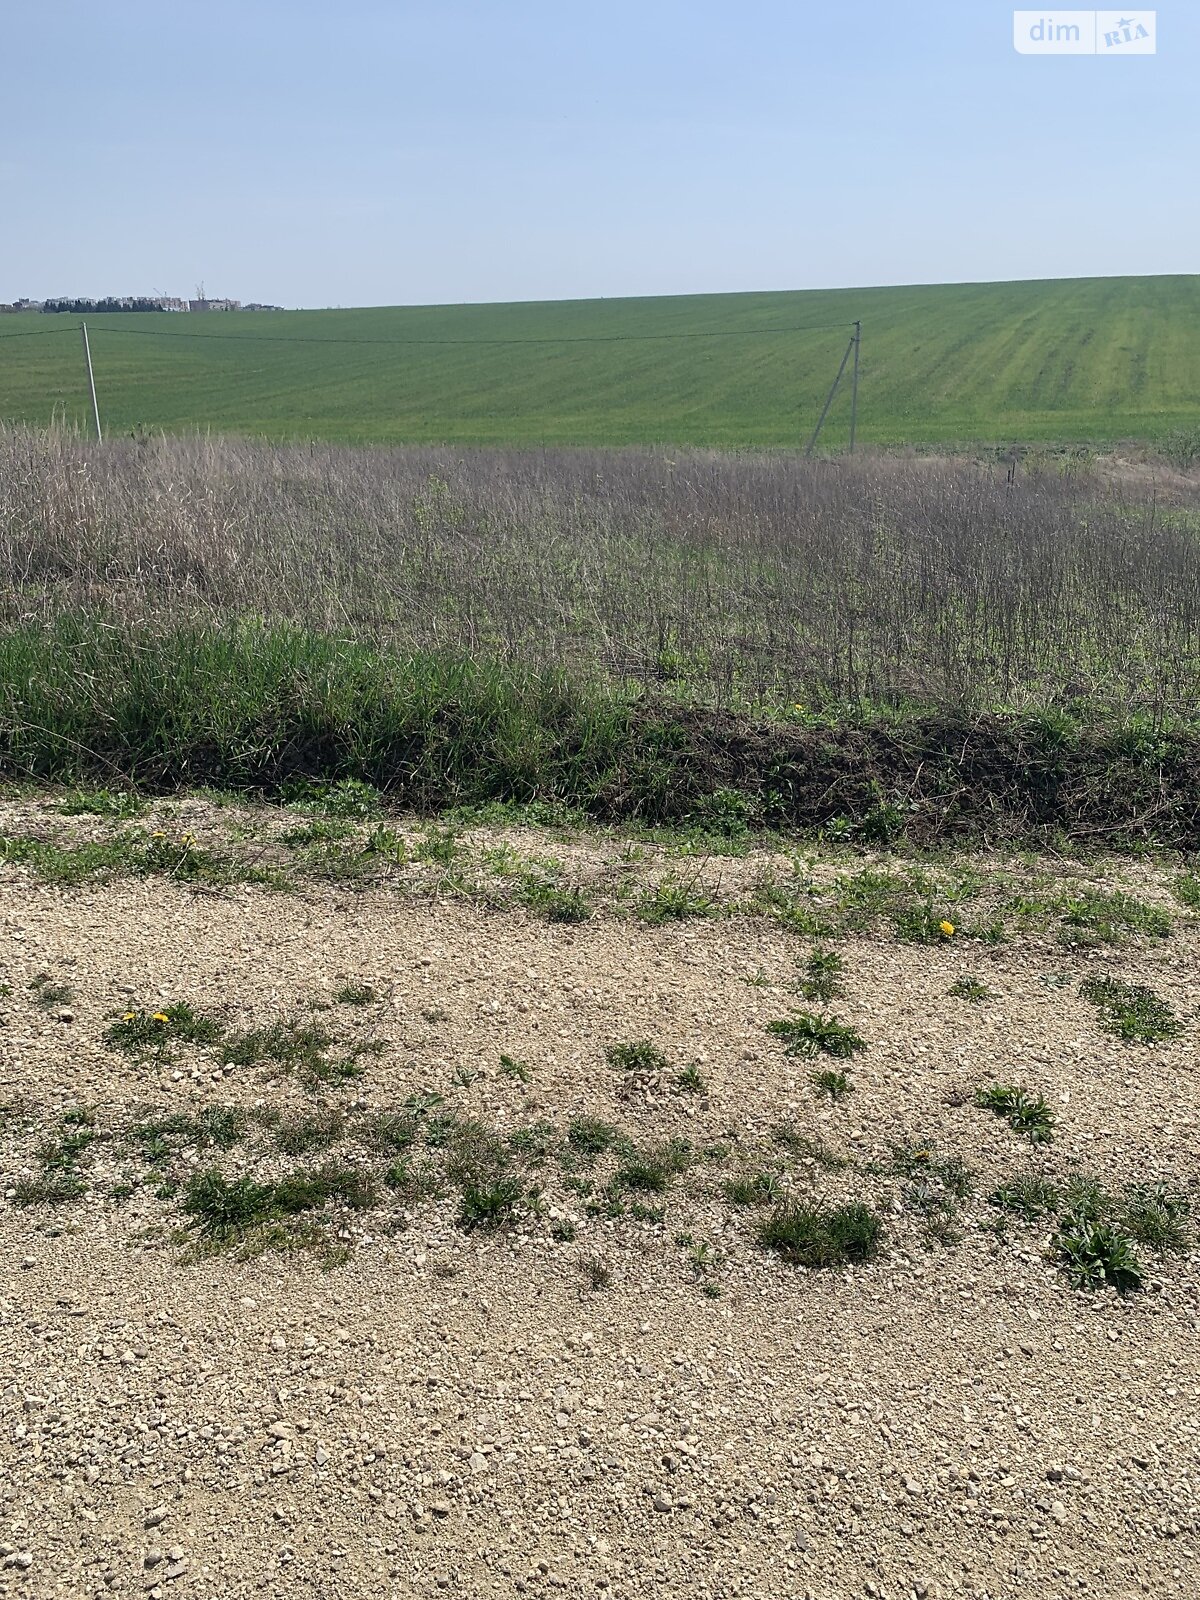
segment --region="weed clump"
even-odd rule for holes
[[[642,920],[652,925],[660,925],[670,921],[713,915],[717,909],[715,899],[698,885],[698,878],[680,879],[668,875],[643,894],[637,905],[637,911]]]
[[[691,1063],[677,1075],[675,1080],[676,1084],[685,1094],[701,1095],[707,1093],[708,1085],[696,1064]]]
[[[1026,1176],[997,1187],[989,1197],[990,1203],[999,1209],[1019,1216],[1026,1221],[1035,1221],[1042,1217],[1057,1214],[1061,1199],[1059,1189],[1048,1180],[1034,1176]]]
[[[796,1017],[771,1021],[767,1026],[767,1031],[782,1039],[787,1056],[814,1056],[821,1053],[844,1059],[866,1049],[866,1043],[853,1027],[840,1021],[834,1016],[824,1016],[801,1011]]]
[[[572,1118],[568,1126],[567,1138],[570,1149],[585,1157],[594,1158],[604,1153],[619,1143],[621,1135],[616,1127],[600,1119],[584,1116]]]
[[[882,1226],[878,1215],[867,1205],[856,1202],[836,1208],[798,1203],[781,1206],[764,1221],[757,1234],[760,1246],[774,1251],[789,1263],[811,1269],[831,1268],[869,1260],[877,1254],[881,1242]]]
[[[976,1104],[1006,1119],[1012,1128],[1034,1144],[1048,1143],[1053,1139],[1054,1117],[1048,1104],[1041,1095],[1034,1096],[1018,1086],[995,1083],[976,1092]]]
[[[136,1057],[154,1056],[168,1060],[172,1044],[183,1043],[201,1046],[215,1044],[224,1034],[224,1026],[215,1019],[196,1012],[187,1002],[178,1002],[152,1012],[141,1010],[126,1012],[105,1031],[104,1040],[108,1047]]]
[[[525,1188],[520,1179],[512,1175],[502,1175],[487,1181],[468,1181],[463,1184],[457,1224],[465,1231],[479,1229],[496,1230],[512,1221],[517,1208],[525,1195]]]
[[[127,791],[116,791],[102,788],[93,790],[78,790],[61,802],[58,809],[64,815],[96,815],[126,820],[137,816],[144,809],[144,802],[137,796]]]
[[[957,930],[955,924],[943,913],[926,903],[901,908],[893,917],[893,927],[897,938],[905,942],[929,945],[942,944],[952,940]]]
[[[331,1201],[339,1201],[358,1211],[375,1204],[377,1192],[371,1175],[347,1165],[331,1163],[312,1171],[296,1171],[275,1182],[259,1182],[247,1176],[230,1181],[216,1168],[192,1175],[188,1182],[181,1202],[184,1213],[192,1219],[192,1225],[213,1241],[228,1241],[264,1224],[321,1209]]]
[[[973,977],[961,976],[949,987],[948,994],[952,997],[961,999],[973,1004],[978,1004],[992,997],[991,992],[983,983]]]
[[[1122,1295],[1139,1289],[1143,1281],[1143,1272],[1130,1239],[1115,1223],[1072,1214],[1065,1219],[1052,1244],[1052,1249],[1073,1286],[1082,1289],[1097,1289],[1108,1283]]]
[[[643,1149],[631,1148],[625,1153],[613,1180],[613,1188],[656,1193],[666,1193],[674,1179],[687,1169],[692,1159],[691,1145],[687,1140],[675,1138],[659,1145]]]
[[[331,1058],[327,1053],[335,1040],[319,1023],[280,1019],[266,1027],[234,1035],[223,1047],[219,1057],[224,1065],[243,1068],[272,1063],[281,1073],[298,1075],[312,1086],[340,1083],[361,1075],[360,1057],[379,1053],[384,1047],[381,1041],[368,1041],[354,1045],[342,1058]]]
[[[342,987],[334,994],[335,1003],[359,1007],[367,1006],[374,1003],[378,998],[377,992],[372,985],[364,983],[352,983]]]
[[[588,920],[592,914],[591,904],[580,889],[566,888],[534,876],[529,876],[523,879],[517,891],[517,898],[527,909],[553,923],[566,924],[578,924]]]
[[[756,1207],[780,1201],[784,1192],[780,1174],[775,1171],[764,1170],[729,1179],[724,1186],[724,1194],[731,1204],[745,1208]]]
[[[309,780],[294,786],[290,803],[294,809],[325,817],[353,820],[372,820],[380,814],[382,807],[382,796],[374,786],[359,779],[346,778],[331,782]]]
[[[610,1067],[623,1072],[645,1074],[664,1073],[670,1070],[670,1062],[664,1053],[649,1040],[621,1042],[608,1047],[605,1052],[605,1059]]]
[[[774,1141],[793,1156],[804,1161],[810,1161],[826,1170],[834,1171],[843,1170],[852,1164],[850,1159],[838,1153],[820,1139],[803,1132],[790,1123],[779,1123],[772,1129]]]
[[[809,1074],[809,1080],[818,1098],[823,1096],[835,1103],[842,1102],[853,1090],[853,1084],[846,1072],[832,1069],[825,1069]]]
[[[1150,1248],[1160,1252],[1185,1252],[1193,1243],[1188,1223],[1191,1207],[1186,1197],[1170,1189],[1168,1185],[1162,1182],[1148,1185],[1131,1185],[1126,1189],[1123,1206],[1123,1223],[1134,1239]]]
[[[801,980],[800,989],[806,999],[827,1002],[842,992],[841,978],[844,970],[844,962],[840,953],[818,946],[810,954],[805,967],[806,976]]]
[[[37,1004],[47,1010],[73,1001],[74,995],[69,985],[55,981],[49,973],[39,973],[30,982],[28,986]]]
[[[526,1063],[503,1052],[499,1062],[501,1072],[523,1084],[528,1084],[532,1079],[533,1075],[532,1071]]]
[[[1108,976],[1087,978],[1080,986],[1080,995],[1098,1008],[1102,1028],[1129,1042],[1156,1043],[1175,1037],[1183,1030],[1169,1005],[1149,987],[1127,983]]]

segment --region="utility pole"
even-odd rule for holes
[[[854,325],[855,331],[853,341],[854,355],[852,373],[852,391],[849,448],[850,453],[854,452],[855,446],[857,413],[861,334],[861,320],[855,320]]]
[[[806,456],[811,457],[840,383],[852,350],[856,350],[856,339],[853,335],[848,344],[815,429],[806,449]]]
[[[96,432],[97,441],[102,443],[102,435],[99,411],[86,322],[81,322],[81,331],[89,386]]]

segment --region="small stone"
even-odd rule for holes
[[[4,1559],[3,1566],[25,1571],[33,1565],[33,1557],[31,1552],[18,1550],[10,1553]]]
[[[267,1432],[269,1437],[278,1440],[291,1439],[294,1435],[294,1429],[292,1425],[280,1420],[276,1420],[268,1425]]]
[[[322,1445],[317,1445],[315,1452],[314,1459],[317,1466],[322,1467],[328,1463],[329,1459],[329,1455]]]
[[[654,1495],[652,1503],[656,1511],[665,1513],[672,1511],[673,1503],[670,1495],[664,1492],[659,1492]]]
[[[488,1466],[486,1458],[481,1452],[475,1451],[470,1454],[468,1462],[470,1471],[474,1474],[478,1474],[486,1472]]]
[[[272,1335],[270,1342],[270,1347],[273,1352],[280,1353],[286,1351],[286,1341],[281,1334],[277,1333]]]
[[[1056,1500],[1051,1503],[1050,1513],[1054,1520],[1061,1524],[1067,1520],[1067,1509],[1064,1503],[1060,1500]]]
[[[806,1532],[802,1529],[797,1529],[793,1537],[793,1543],[795,1548],[800,1551],[806,1551],[810,1548],[811,1542]]]
[[[149,1529],[159,1526],[167,1519],[168,1511],[166,1505],[160,1505],[147,1511],[144,1518],[144,1527]]]
[[[65,1023],[72,1023],[75,1019],[75,1012],[69,1008],[61,1008],[58,1013],[58,1021]]]
[[[183,1575],[188,1569],[188,1562],[186,1558],[182,1558],[169,1564],[166,1570],[166,1575],[169,1580],[173,1580]]]
[[[430,1508],[434,1516],[440,1518],[446,1518],[450,1516],[452,1508],[448,1501],[443,1500],[439,1500],[432,1503]]]

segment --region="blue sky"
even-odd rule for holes
[[[1126,60],[1019,56],[1012,48],[1012,9],[983,0],[896,5],[854,0],[827,3],[528,0],[490,4],[451,0],[204,0],[203,5],[8,1],[0,41],[0,297],[194,290],[306,306],[528,299],[1188,271],[1200,266],[1198,74],[1200,5],[1158,7],[1158,55]]]

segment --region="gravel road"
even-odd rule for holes
[[[509,1596],[982,1597],[1195,1596],[1200,1461],[1200,1284],[1195,1253],[1142,1249],[1142,1291],[1075,1290],[1050,1251],[1054,1220],[1007,1218],[987,1197],[1014,1178],[1097,1178],[1113,1192],[1160,1180],[1200,1201],[1200,1082],[1195,1055],[1200,924],[1172,898],[1170,867],[1092,863],[1084,876],[1172,910],[1170,936],[1064,943],[1057,922],[995,943],[908,943],[875,926],[839,939],[844,989],[828,1006],[864,1037],[846,1100],[822,1099],[766,1026],[808,1005],[796,988],[812,944],[768,916],[694,916],[650,926],[617,897],[575,926],[433,887],[309,881],[290,893],[243,881],[211,888],[160,874],[57,885],[15,863],[0,866],[0,1160],[5,1188],[0,1259],[0,1589],[15,1596]],[[430,1161],[437,1115],[511,1135],[537,1128],[546,1148],[517,1141],[542,1192],[495,1230],[462,1228],[455,1193],[378,1190],[374,1204],[319,1212],[317,1234],[203,1249],[182,1203],[190,1180],[210,1167],[267,1183],[296,1166],[279,1143],[280,1121],[328,1114],[350,1164],[384,1169],[353,1130],[424,1095]],[[113,1022],[185,1001],[236,1038],[285,1018],[316,1018],[362,1071],[330,1083],[224,1059],[215,1045],[126,1054],[105,1042]],[[757,1242],[762,1211],[730,1204],[726,1184],[768,1166],[792,1197],[871,1203],[886,1221],[881,1253],[836,1271],[789,1266]],[[674,1140],[692,1154],[671,1188],[608,1210],[559,1149],[572,1117],[618,1126],[641,1148]],[[1153,1046],[1105,1033],[1078,982],[1099,972],[1155,988],[1184,1026]],[[630,852],[608,835],[563,842],[500,828],[479,847],[554,851],[580,882],[619,884]],[[894,1164],[896,1145],[954,1157],[974,1175],[970,1193],[932,1215]],[[996,1079],[1044,1096],[1055,1122],[1053,1141],[1035,1147],[972,1098]],[[153,1117],[187,1120],[214,1106],[238,1108],[258,1131],[222,1149],[137,1132]],[[144,826],[277,835],[286,813],[217,813],[183,801]],[[614,1041],[658,1044],[671,1070],[622,1074],[605,1055]],[[10,801],[0,831],[27,834],[52,814],[51,799]],[[55,1205],[31,1199],[23,1186],[64,1171],[78,1186]],[[724,896],[765,869],[755,854],[720,864]],[[989,991],[977,1005],[947,994],[967,974]],[[644,847],[638,874],[675,870],[656,845]],[[984,884],[1019,867],[980,859],[969,864]]]

